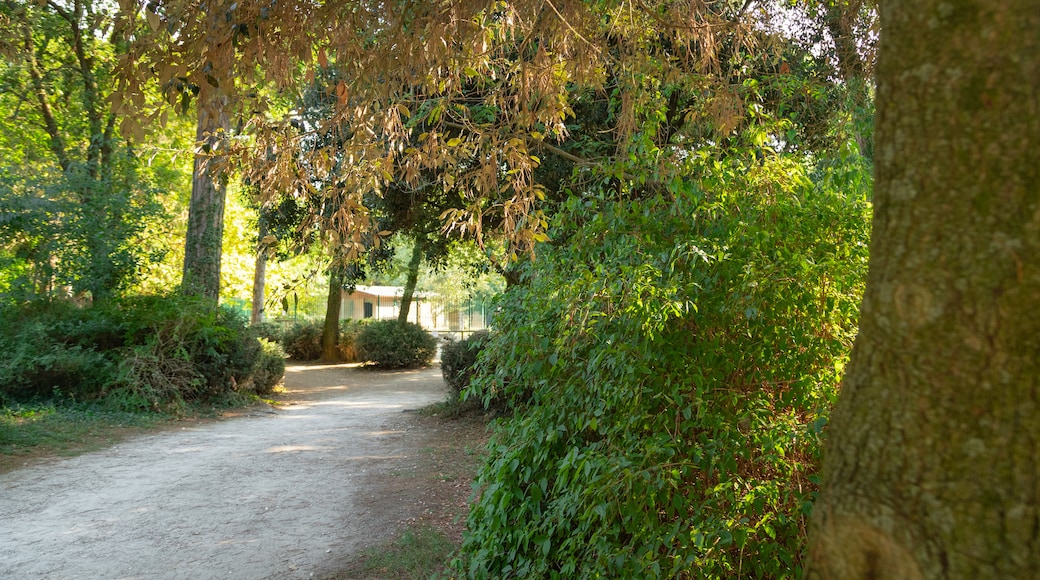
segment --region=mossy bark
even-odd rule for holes
[[[344,275],[340,267],[332,267],[329,274],[329,290],[327,298],[327,305],[322,336],[322,349],[321,362],[332,363],[341,362],[343,358],[339,349],[339,325]]]
[[[250,322],[254,325],[263,322],[265,314],[265,295],[266,269],[269,247],[265,240],[268,234],[267,221],[262,210],[258,212],[258,242],[255,262],[251,300],[251,311]]]
[[[198,97],[197,146],[201,151],[195,155],[182,278],[182,292],[211,299],[215,303],[219,300],[223,223],[227,181],[226,152],[229,124],[227,112],[229,102],[225,89],[233,82],[227,72],[234,54],[233,46],[222,25],[223,11],[217,10],[208,15],[215,37],[210,48],[208,65],[215,70],[224,70],[223,74],[209,73],[200,84]]]
[[[1040,166],[1036,160],[1040,134],[1040,0],[978,1],[880,1],[882,34],[877,75],[876,194],[870,271],[861,314],[860,331],[827,439],[822,494],[814,509],[809,569],[812,578],[1029,578],[1040,568]]]
[[[425,250],[425,243],[421,237],[417,237],[408,266],[408,270],[400,304],[398,321],[402,323],[407,322],[418,279],[420,266],[424,256]]]

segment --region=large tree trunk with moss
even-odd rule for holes
[[[229,126],[227,113],[228,99],[220,84],[229,85],[232,81],[227,74],[219,75],[213,71],[200,85],[198,99],[197,146],[201,151],[195,155],[182,280],[182,291],[187,294],[205,297],[216,303],[219,298],[223,222],[227,175],[225,152]],[[230,37],[222,36],[211,45],[209,65],[216,70],[225,70],[230,66],[234,51]],[[223,34],[222,11],[216,10],[208,16],[214,27],[213,34]]]
[[[1032,578],[1040,568],[1040,218],[1040,34],[1040,0],[978,1],[880,1],[882,35],[878,69],[875,212],[870,270],[858,337],[826,443],[822,495],[815,505],[809,571],[814,578]]]
[[[326,314],[324,322],[322,337],[322,350],[321,361],[329,363],[341,362],[342,358],[339,348],[339,324],[342,301],[342,294],[344,275],[341,267],[335,266],[330,269]]]
[[[421,238],[417,237],[414,244],[408,268],[406,283],[404,287],[400,305],[398,321],[402,323],[406,322],[409,314],[418,280],[419,270],[423,257],[425,249],[425,244]]]

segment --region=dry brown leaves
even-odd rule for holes
[[[314,2],[302,0],[154,0],[143,7],[132,0],[120,0],[119,34],[128,41],[126,52],[119,56],[117,101],[121,111],[140,123],[127,122],[123,132],[140,134],[139,126],[163,121],[166,108],[200,100],[203,108],[214,98],[226,99],[229,125],[238,128],[225,153],[236,159],[264,200],[280,195],[326,195],[340,206],[323,228],[338,232],[337,241],[352,251],[362,248],[363,234],[371,228],[362,196],[396,179],[413,184],[433,176],[447,189],[465,197],[465,209],[446,213],[446,230],[482,240],[484,224],[492,220],[510,237],[514,250],[528,250],[544,238],[545,219],[537,212],[543,193],[531,176],[539,161],[533,149],[566,138],[572,90],[614,91],[620,103],[612,130],[621,155],[627,139],[646,123],[646,112],[660,107],[660,84],[678,81],[721,86],[711,111],[723,132],[739,124],[741,103],[726,88],[726,80],[714,81],[719,43],[752,43],[745,15],[708,0],[664,1],[644,0],[594,4],[567,0],[486,0]],[[307,135],[289,122],[295,100],[326,65],[342,70],[340,80],[328,87],[338,106],[328,125],[352,128],[336,151],[313,150],[302,161],[300,143]],[[163,104],[145,97],[158,86],[164,95]],[[315,183],[337,184],[328,191],[314,191]],[[589,159],[587,166],[609,163],[611,159]]]

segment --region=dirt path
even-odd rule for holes
[[[379,484],[414,466],[424,427],[414,414],[401,412],[443,400],[446,392],[438,368],[415,371],[378,372],[342,367],[293,366],[287,369],[285,397],[295,403],[276,409],[254,411],[242,417],[142,437],[97,453],[46,463],[0,475],[0,578],[321,578],[333,574],[361,548],[387,538],[397,522],[416,518],[413,502],[383,498]]]

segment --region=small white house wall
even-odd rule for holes
[[[372,314],[369,318],[380,320],[387,319],[396,319],[399,313],[400,297],[396,296],[378,295],[358,290],[349,294],[345,293],[341,302],[340,319],[345,320],[365,320],[365,303],[371,304],[371,310]],[[409,321],[418,323],[424,328],[432,330],[438,328],[436,316],[431,305],[420,297],[413,299],[409,315]]]

